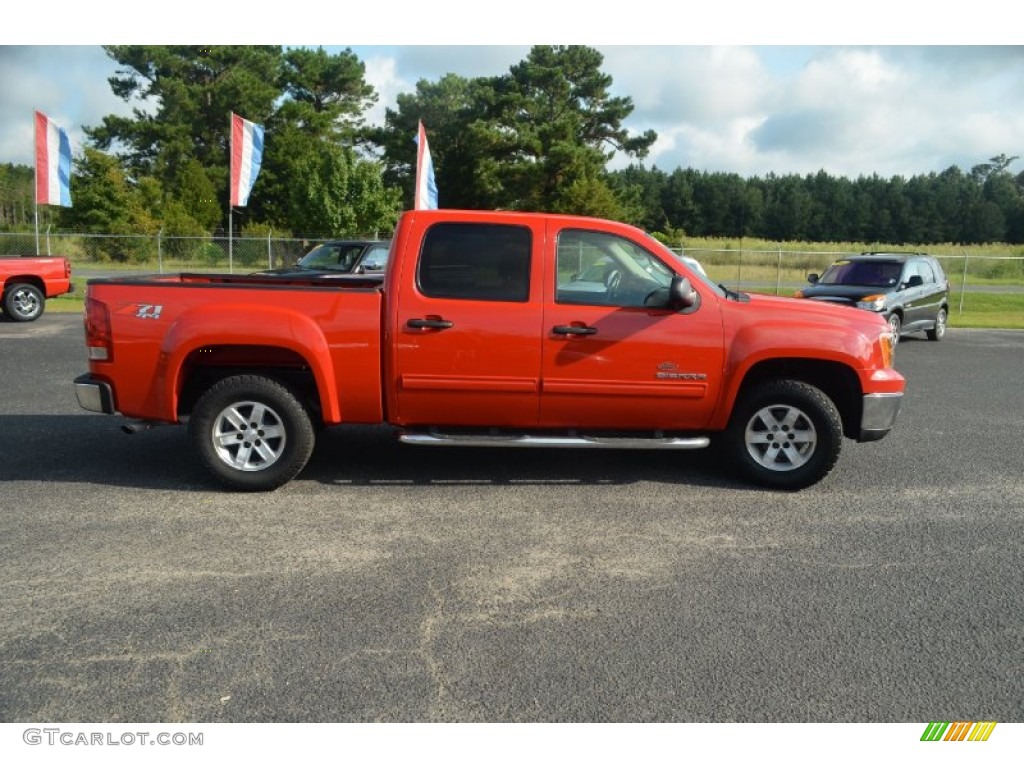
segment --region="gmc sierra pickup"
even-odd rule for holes
[[[70,261],[63,257],[0,256],[0,305],[11,320],[20,322],[33,321],[43,314],[46,299],[73,291]]]
[[[867,311],[772,296],[749,295],[716,286],[636,227],[598,219],[537,213],[437,210],[405,212],[394,235],[386,271],[382,276],[318,273],[283,275],[174,275],[95,279],[87,285],[84,320],[89,371],[75,380],[78,401],[85,409],[128,417],[127,432],[143,425],[187,423],[196,454],[222,485],[241,490],[271,490],[295,478],[311,455],[319,425],[391,423],[406,444],[686,450],[718,445],[737,470],[756,483],[793,491],[825,478],[837,462],[843,437],[862,442],[883,438],[896,421],[905,381],[892,367],[893,337],[885,320]]]

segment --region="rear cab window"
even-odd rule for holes
[[[424,238],[417,267],[417,287],[424,296],[439,298],[513,302],[525,302],[529,300],[532,236],[529,228],[513,225],[444,222],[430,226]]]

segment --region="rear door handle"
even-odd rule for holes
[[[599,332],[597,328],[586,326],[564,325],[560,325],[552,327],[552,333],[560,335],[576,335],[580,336],[587,335],[593,335]]]
[[[419,329],[436,329],[441,330],[453,327],[454,323],[449,321],[438,318],[414,318],[408,320],[406,324],[408,328]]]

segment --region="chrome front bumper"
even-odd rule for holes
[[[885,393],[883,394],[870,394],[863,396],[863,404],[860,433],[857,442],[868,442],[878,440],[886,436],[895,423],[903,397],[903,393]]]

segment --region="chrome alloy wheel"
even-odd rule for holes
[[[232,468],[243,471],[260,471],[272,466],[281,456],[287,441],[286,429],[282,420],[276,411],[263,403],[252,401],[240,401],[232,404],[222,410],[213,421],[211,436],[214,448],[219,459]]]
[[[766,469],[783,472],[796,469],[807,463],[814,454],[817,442],[817,433],[811,419],[801,409],[787,405],[769,405],[755,412],[746,425],[744,436],[746,449],[755,462]]]
[[[15,290],[10,299],[11,303],[19,315],[25,317],[33,317],[40,313],[41,304],[38,293],[25,287],[22,287]]]

